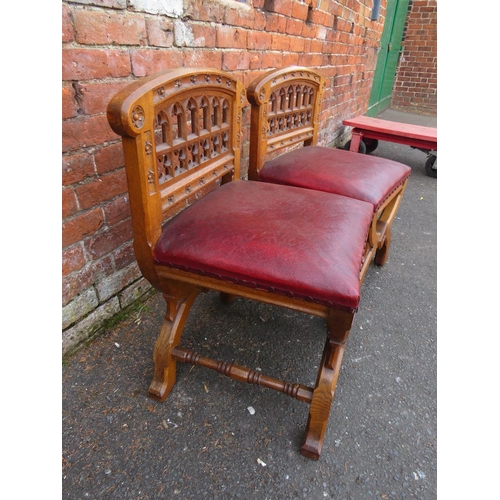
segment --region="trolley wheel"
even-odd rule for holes
[[[376,139],[366,139],[364,140],[366,147],[366,153],[368,154],[376,150],[379,144],[379,141]]]
[[[364,141],[360,141],[358,151],[358,153],[362,154],[366,154],[367,150],[366,143],[365,145]],[[350,149],[351,141],[350,139],[344,146],[344,149],[347,151],[351,150]]]
[[[427,176],[434,178],[437,178],[437,158],[434,154],[430,154],[427,159],[425,165],[425,169]]]

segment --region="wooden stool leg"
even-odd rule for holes
[[[346,341],[348,337],[353,320],[354,314],[343,311],[331,310],[328,319],[328,334],[311,403],[304,441],[300,451],[304,456],[318,460],[322,447],[339,374]]]
[[[391,240],[391,226],[389,225],[386,230],[384,241],[382,246],[376,251],[374,261],[376,265],[383,266],[387,262],[389,251]]]
[[[150,397],[157,400],[164,401],[171,391],[176,379],[176,362],[171,355],[173,348],[179,344],[182,333],[188,314],[195,299],[198,294],[198,290],[193,287],[185,295],[175,296],[164,294],[164,297],[167,303],[167,313],[163,322],[161,330],[154,347],[154,376],[148,392]]]
[[[375,264],[382,266],[387,262],[391,240],[391,228],[402,200],[408,182],[407,178],[401,187],[394,192],[392,198],[383,210],[379,219],[379,223],[381,223],[383,228],[383,235],[377,249],[374,260]]]

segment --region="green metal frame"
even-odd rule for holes
[[[388,0],[384,25],[376,67],[369,102],[369,107],[366,114],[373,117],[379,114],[390,106],[391,99],[395,78],[400,56],[403,50],[402,41],[405,26],[409,7],[410,0]]]

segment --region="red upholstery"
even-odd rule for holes
[[[338,194],[372,203],[375,212],[384,200],[411,174],[411,168],[398,162],[373,156],[367,156],[343,150],[317,146],[308,146],[284,154],[266,163],[260,172],[259,177],[261,181],[278,184],[290,185]]]
[[[327,305],[355,311],[359,303],[359,276],[367,234],[373,214],[371,205],[361,201],[310,190],[252,181],[233,181],[218,188],[177,215],[166,224],[154,250],[155,263],[206,275]]]

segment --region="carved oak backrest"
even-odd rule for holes
[[[258,173],[272,154],[300,143],[305,146],[317,144],[319,116],[325,80],[321,75],[313,70],[303,67],[294,66],[267,72],[249,85],[247,92],[247,97],[251,105],[251,130],[249,178],[258,180]]]
[[[134,232],[134,249],[142,272],[154,281],[152,250],[161,233],[162,224],[177,213],[220,184],[239,178],[241,127],[241,115],[245,92],[241,84],[227,73],[214,69],[178,68],[142,78],[127,86],[114,96],[108,105],[107,116],[112,129],[122,137]]]

